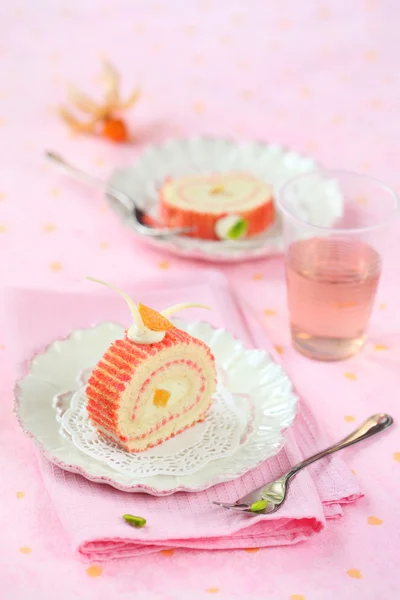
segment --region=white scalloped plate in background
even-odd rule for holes
[[[156,218],[158,214],[159,190],[167,177],[176,177],[194,174],[204,174],[227,173],[235,171],[248,172],[272,185],[275,197],[280,187],[291,178],[302,173],[317,171],[319,167],[314,159],[283,148],[279,145],[254,142],[237,142],[224,139],[199,137],[195,138],[171,140],[163,144],[147,147],[140,155],[133,166],[117,170],[112,174],[109,184],[127,194],[145,211]],[[142,236],[142,241],[162,251],[189,258],[206,260],[213,262],[236,262],[278,254],[283,251],[283,239],[279,219],[263,234],[239,241],[211,241],[181,236],[165,240]],[[306,214],[321,211],[319,200],[324,193],[324,185],[332,186],[332,182],[322,178],[312,184],[312,188],[307,188],[302,207]],[[329,206],[324,205],[324,218],[327,226],[341,213],[342,201],[340,194],[335,194],[332,198]],[[112,207],[120,216],[125,225],[131,226],[131,218],[128,211],[113,199],[109,198]]]
[[[90,369],[94,366],[112,342],[123,335],[123,327],[112,323],[103,323],[86,330],[74,330],[67,339],[54,342],[34,357],[30,363],[28,373],[17,383],[15,391],[15,410],[21,427],[35,442],[46,458],[63,469],[80,474],[93,482],[106,483],[125,492],[144,492],[158,496],[167,495],[180,491],[200,491],[222,482],[233,480],[279,452],[285,441],[283,431],[291,425],[295,416],[297,400],[288,377],[281,366],[275,363],[266,352],[259,350],[248,350],[227,331],[215,328],[205,323],[185,323],[177,320],[178,326],[208,344],[216,359],[217,364],[225,374],[224,384],[234,397],[247,397],[252,414],[251,423],[238,448],[234,453],[211,461],[192,474],[181,476],[161,475],[139,478],[133,473],[122,473],[81,451],[61,427],[62,416],[69,407],[75,392],[80,389]]]

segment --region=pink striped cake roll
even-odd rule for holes
[[[216,388],[216,371],[214,357],[206,344],[172,325],[164,315],[191,305],[180,305],[159,313],[140,305],[132,314],[141,321],[125,332],[125,337],[112,343],[95,367],[88,382],[86,389],[88,416],[101,435],[129,452],[140,452],[158,445],[202,421],[211,405]]]
[[[191,226],[194,230],[191,235],[198,238],[214,240],[223,238],[220,225],[223,219],[229,216],[239,218],[245,222],[245,236],[251,236],[265,231],[275,220],[275,211],[271,186],[250,174],[244,173],[231,173],[211,176],[192,175],[173,179],[169,178],[160,190],[160,209],[162,221],[170,227]]]

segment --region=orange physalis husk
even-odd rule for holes
[[[153,404],[156,406],[160,407],[164,407],[167,405],[169,398],[170,400],[171,394],[167,390],[161,389],[156,389],[154,393],[153,400]]]
[[[151,330],[156,331],[166,331],[174,328],[174,326],[169,320],[153,309],[139,303],[138,306],[139,312],[142,318],[144,325]]]
[[[106,87],[105,91],[104,100],[99,102],[94,101],[88,96],[73,88],[70,91],[70,100],[74,107],[83,112],[89,115],[87,122],[81,121],[77,118],[68,110],[63,107],[60,111],[60,115],[67,124],[77,132],[98,135],[100,135],[112,141],[119,143],[128,141],[128,131],[125,122],[120,118],[119,113],[129,108],[136,103],[139,97],[139,91],[135,90],[125,102],[121,100],[119,92],[119,75],[115,68],[106,61],[104,64],[104,79]]]

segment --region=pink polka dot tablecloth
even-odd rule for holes
[[[2,285],[68,290],[84,289],[86,273],[123,284],[164,271],[178,274],[188,261],[156,253],[135,240],[109,209],[101,193],[70,180],[45,161],[44,150],[52,149],[82,168],[106,179],[115,167],[131,164],[144,146],[172,137],[201,134],[272,141],[314,156],[322,164],[376,175],[400,192],[400,140],[399,4],[394,0],[281,0],[277,2],[262,0],[81,0],[17,0],[0,6],[0,161],[0,272]],[[39,600],[133,598],[162,600],[215,598],[253,600],[332,600],[336,599],[397,600],[400,596],[400,438],[395,428],[374,443],[347,451],[346,458],[366,497],[344,511],[344,516],[305,544],[254,551],[199,552],[169,549],[154,555],[99,564],[85,563],[72,552],[55,515],[47,511],[48,502],[30,442],[18,429],[12,410],[12,388],[15,375],[10,350],[0,327],[0,469],[11,474],[1,483],[0,598],[18,600],[30,596]],[[283,357],[298,388],[334,438],[346,435],[368,415],[385,410],[400,420],[400,311],[399,230],[397,226],[378,295],[369,340],[363,353],[348,362],[332,365],[312,364],[290,348],[282,258],[221,267]],[[72,135],[56,113],[65,102],[70,82],[95,97],[101,93],[101,58],[107,58],[119,67],[124,95],[138,84],[143,92],[139,103],[127,116],[135,141],[129,145],[114,145],[102,139]]]

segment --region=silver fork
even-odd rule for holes
[[[393,424],[393,418],[386,414],[378,414],[370,417],[357,429],[352,433],[342,440],[326,449],[319,452],[291,468],[288,472],[278,479],[238,500],[234,503],[214,502],[212,503],[227,509],[256,514],[270,514],[275,512],[282,506],[286,499],[288,492],[289,482],[299,471],[320,459],[342,449],[357,443],[381,432]],[[266,507],[254,505],[262,501],[267,501]]]
[[[146,224],[146,213],[136,205],[135,201],[128,195],[98,178],[88,174],[67,163],[61,156],[54,152],[50,151],[46,151],[46,157],[55,163],[76,179],[102,189],[109,196],[115,200],[127,210],[131,217],[131,223],[136,232],[144,236],[164,239],[175,236],[189,233],[193,231],[193,227],[156,228]]]

